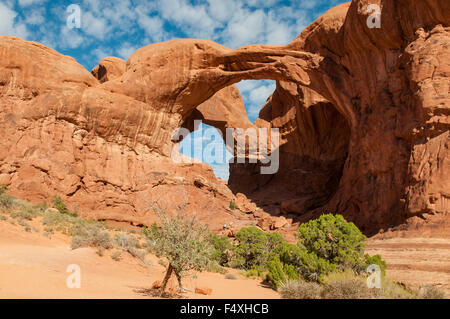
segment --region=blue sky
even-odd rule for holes
[[[108,1],[102,0],[57,1],[53,0],[0,0],[0,35],[18,36],[27,40],[40,42],[64,54],[72,56],[90,71],[105,56],[117,56],[126,60],[135,50],[148,44],[180,38],[201,38],[215,41],[229,47],[234,48],[249,44],[286,44],[293,40],[303,29],[331,7],[347,1],[337,0],[168,0],[112,0]],[[272,81],[243,81],[237,85],[241,91],[250,120],[254,121],[257,117],[260,109],[269,95],[273,92],[276,84]],[[67,27],[66,22],[70,13],[66,9],[72,4],[78,4],[81,10],[81,27],[72,29]]]

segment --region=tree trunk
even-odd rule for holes
[[[163,295],[167,284],[169,279],[170,279],[173,269],[172,265],[170,263],[169,265],[166,274],[163,281],[161,285],[160,292],[160,296],[162,296]]]
[[[183,292],[184,289],[182,285],[182,279],[180,274],[179,271],[175,270],[174,271],[178,281],[179,287],[179,291],[182,292]]]

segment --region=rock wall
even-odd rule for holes
[[[291,221],[303,221],[328,211],[342,213],[369,234],[397,225],[417,216],[424,218],[430,214],[448,215],[450,208],[449,195],[450,21],[450,3],[446,0],[356,0],[332,9],[306,29],[287,46],[268,46],[254,45],[232,50],[211,41],[186,39],[153,44],[137,50],[126,62],[109,58],[103,61],[90,73],[73,60],[41,45],[16,38],[0,37],[0,132],[5,137],[0,144],[0,183],[9,185],[13,193],[29,199],[45,200],[53,193],[63,194],[70,203],[80,203],[83,213],[101,218],[128,220],[152,220],[146,201],[158,201],[177,207],[191,206],[191,210],[217,226],[226,220],[245,219],[242,223],[256,223],[255,218],[268,226],[266,214],[254,207],[253,216],[243,217],[227,207],[239,191],[272,214],[288,213]],[[177,141],[172,138],[174,130],[183,126],[191,129],[194,119],[202,119],[222,131],[228,127],[272,127],[281,129],[280,170],[276,175],[260,175],[256,164],[232,165],[229,186],[215,179],[210,169],[202,164],[175,164],[170,158]],[[270,79],[278,81],[276,90],[263,108],[255,125],[249,123],[239,94],[233,84],[245,79]],[[375,3],[381,6],[381,29],[367,28],[368,5]],[[207,206],[213,197],[215,206]]]

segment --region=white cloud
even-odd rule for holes
[[[189,1],[185,0],[159,0],[158,3],[159,12],[164,19],[183,29],[184,33],[189,37],[202,38],[214,38],[216,28],[220,26],[219,22],[211,18],[207,11],[207,5],[191,5]]]
[[[92,53],[97,60],[100,61],[104,58],[107,57],[112,56],[113,52],[111,48],[100,47],[93,50]]]
[[[134,46],[129,43],[125,43],[120,47],[116,50],[116,51],[119,56],[125,60],[128,60],[129,56],[137,50],[138,48]]]
[[[150,16],[146,15],[139,11],[138,12],[138,24],[140,28],[144,30],[145,34],[150,37],[153,42],[158,42],[165,41],[170,35],[165,31],[164,26],[164,21],[160,17],[156,16]]]
[[[262,85],[255,89],[251,91],[249,95],[250,101],[252,103],[261,106],[265,103],[268,97],[272,94],[275,89],[275,85],[276,84],[272,83],[268,85]]]
[[[263,10],[259,10],[253,11],[242,9],[236,12],[224,30],[222,36],[226,45],[234,48],[249,44],[264,43],[264,33],[266,16]]]
[[[28,36],[28,32],[25,24],[21,23],[17,23],[15,20],[18,15],[15,11],[9,8],[6,4],[0,3],[0,34],[10,36],[17,36],[22,38],[26,38]]]
[[[242,81],[236,84],[242,94],[247,93],[252,90],[259,85],[258,84],[259,81],[251,80],[244,80],[246,81]]]
[[[91,35],[97,38],[98,39],[102,40],[106,37],[105,36],[108,31],[108,24],[106,20],[100,17],[98,17],[94,16],[91,12],[86,12],[88,13],[82,13],[81,19],[82,23],[82,29],[86,34]]]
[[[73,49],[79,47],[85,41],[84,37],[79,34],[77,30],[78,29],[70,29],[65,26],[61,29],[59,40],[58,43],[58,47],[66,49],[68,48]]]
[[[32,25],[39,25],[44,23],[45,21],[45,9],[43,8],[41,9],[36,9],[32,11],[28,14],[24,14],[25,18],[25,23]]]
[[[273,93],[276,87],[275,81],[264,80],[258,81],[252,80],[247,81],[240,81],[237,85],[242,95],[248,115],[250,120],[253,121],[259,116],[259,112],[262,107],[266,102],[268,97]]]
[[[233,15],[235,11],[239,6],[239,5],[236,1],[232,0],[222,1],[224,0],[208,0],[209,8],[209,13],[213,19],[217,20],[221,22],[225,22],[230,19]]]
[[[19,0],[18,2],[19,6],[24,7],[36,4],[41,4],[47,1],[45,0]]]

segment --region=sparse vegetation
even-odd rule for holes
[[[118,250],[114,251],[111,255],[111,258],[116,261],[120,261],[121,259],[121,252]]]
[[[445,299],[446,294],[445,293],[444,291],[439,288],[435,286],[429,285],[428,285],[421,288],[420,291],[419,297],[422,299]]]
[[[237,209],[237,207],[234,200],[233,200],[231,201],[230,202],[229,207],[232,211],[233,210]]]
[[[14,203],[14,197],[7,195],[6,192],[8,189],[8,187],[6,186],[0,186],[0,210],[4,210],[5,212],[9,212],[9,211],[12,207]]]
[[[322,289],[320,285],[316,283],[312,282],[308,282],[301,280],[290,280],[282,284],[279,288],[279,292],[282,298],[287,299],[319,299],[321,296]]]
[[[1,185],[0,188],[0,196],[4,194],[8,189],[8,187],[3,185]]]
[[[104,248],[102,247],[98,247],[97,251],[96,249],[96,254],[101,257],[105,256],[104,255]]]
[[[225,278],[229,280],[237,280],[237,278],[234,274],[228,273],[226,275],[225,273]]]
[[[101,231],[96,227],[91,227],[90,226],[81,229],[77,229],[77,233],[72,239],[72,249],[76,249],[82,247],[97,247],[107,249],[109,249],[113,247],[110,234],[105,231]]]
[[[51,203],[55,209],[56,209],[62,214],[72,215],[72,216],[76,217],[77,215],[76,213],[72,212],[70,212],[65,203],[61,197],[57,195],[54,195],[51,200]]]
[[[234,246],[232,259],[230,263],[232,267],[246,269],[246,270],[255,269],[260,273],[267,269],[267,264],[277,256],[278,256],[282,249],[285,242],[284,238],[279,233],[267,233],[255,227],[250,227],[246,228],[242,228],[236,235],[237,246]]]
[[[230,240],[226,236],[221,237],[215,234],[209,234],[207,239],[210,244],[214,249],[211,258],[222,266],[228,265],[229,261],[230,262],[234,246]]]
[[[324,283],[322,293],[322,298],[333,299],[370,299],[375,297],[375,289],[368,288],[365,278],[355,275],[352,270],[347,270],[343,272],[332,273],[328,275],[324,278]]]
[[[151,250],[157,257],[165,257],[168,261],[168,265],[166,273],[161,285],[160,293],[163,295],[168,281],[174,272],[179,282],[180,289],[182,289],[181,279],[187,271],[193,270],[200,271],[204,270],[208,265],[212,252],[211,246],[207,240],[208,233],[207,228],[201,225],[196,218],[179,212],[174,216],[170,216],[166,213],[160,210],[155,209],[161,221],[160,229],[155,227],[146,232],[151,244]]]
[[[152,252],[161,258],[158,263],[168,268],[163,283],[167,281],[171,274],[176,274],[181,288],[181,278],[187,275],[190,270],[217,272],[224,274],[226,279],[237,280],[236,276],[227,272],[223,266],[231,266],[242,270],[242,274],[248,277],[259,277],[277,288],[282,298],[304,299],[327,298],[351,299],[368,298],[409,298],[440,299],[445,298],[445,292],[435,286],[425,286],[417,291],[410,290],[385,277],[386,264],[379,255],[371,256],[364,254],[365,238],[354,224],[346,222],[341,215],[324,215],[317,219],[301,225],[297,233],[298,240],[297,244],[287,243],[282,236],[276,233],[267,233],[255,227],[242,228],[235,236],[235,240],[211,234],[193,218],[180,214],[171,216],[159,211],[162,223],[159,227],[155,224],[139,233],[106,226],[106,223],[82,219],[69,212],[64,202],[57,198],[51,202],[56,209],[47,209],[46,203],[34,206],[6,194],[7,187],[0,188],[0,207],[6,215],[0,214],[0,220],[19,225],[27,232],[41,232],[36,225],[36,218],[43,223],[42,234],[50,239],[56,231],[72,237],[72,248],[87,247],[94,247],[98,256],[104,256],[106,250],[116,248],[109,256],[116,261],[122,260],[122,252],[126,252],[148,265],[152,263],[145,259],[147,253]],[[382,282],[381,289],[368,289],[365,269],[370,264],[379,265],[382,272]]]

